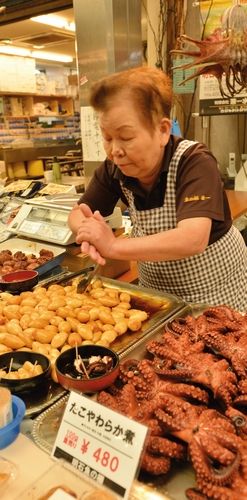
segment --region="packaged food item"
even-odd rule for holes
[[[16,478],[18,471],[16,465],[4,458],[0,457],[0,498],[2,498],[2,495],[4,491],[10,483],[11,482]]]
[[[80,473],[69,465],[60,460],[55,462],[43,475],[36,479],[34,483],[20,495],[19,494],[18,500],[71,500],[75,499],[80,500],[117,500],[118,497],[113,493],[109,491],[103,486],[96,484],[85,475]]]
[[[49,490],[46,494],[39,497],[39,500],[53,500],[61,498],[61,494],[63,499],[70,500],[68,499],[78,498],[74,491],[64,485],[60,485],[54,487]]]
[[[11,422],[13,418],[12,409],[12,404],[11,393],[8,388],[0,387],[0,428],[1,428],[7,425]]]

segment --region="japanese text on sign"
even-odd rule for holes
[[[122,498],[128,498],[129,491],[135,476],[143,446],[148,430],[145,426],[109,409],[82,395],[71,392],[59,430],[52,454],[57,458],[62,458],[91,479],[102,485],[106,486]]]

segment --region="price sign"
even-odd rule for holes
[[[130,489],[135,476],[145,439],[148,431],[147,427],[116,412],[86,397],[75,392],[71,392],[63,417],[52,453],[54,457],[63,459],[68,462],[79,471],[86,475],[91,479],[111,490],[121,498],[128,498]]]

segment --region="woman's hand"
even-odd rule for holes
[[[88,254],[93,260],[101,265],[105,265],[105,257],[109,256],[111,248],[115,241],[115,237],[111,229],[102,216],[99,211],[92,212],[90,208],[87,205],[83,204],[79,206],[84,217],[77,231],[76,242],[81,245],[81,251]]]

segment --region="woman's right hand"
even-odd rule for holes
[[[80,234],[80,225],[79,227],[76,234],[76,242],[81,245],[81,249],[82,253],[88,254],[92,260],[98,264],[103,265],[107,262],[106,261],[101,255],[98,251],[95,246],[84,240],[83,239]],[[94,217],[94,214],[88,205],[82,203],[78,207],[80,211],[82,218],[83,219],[87,218]]]

